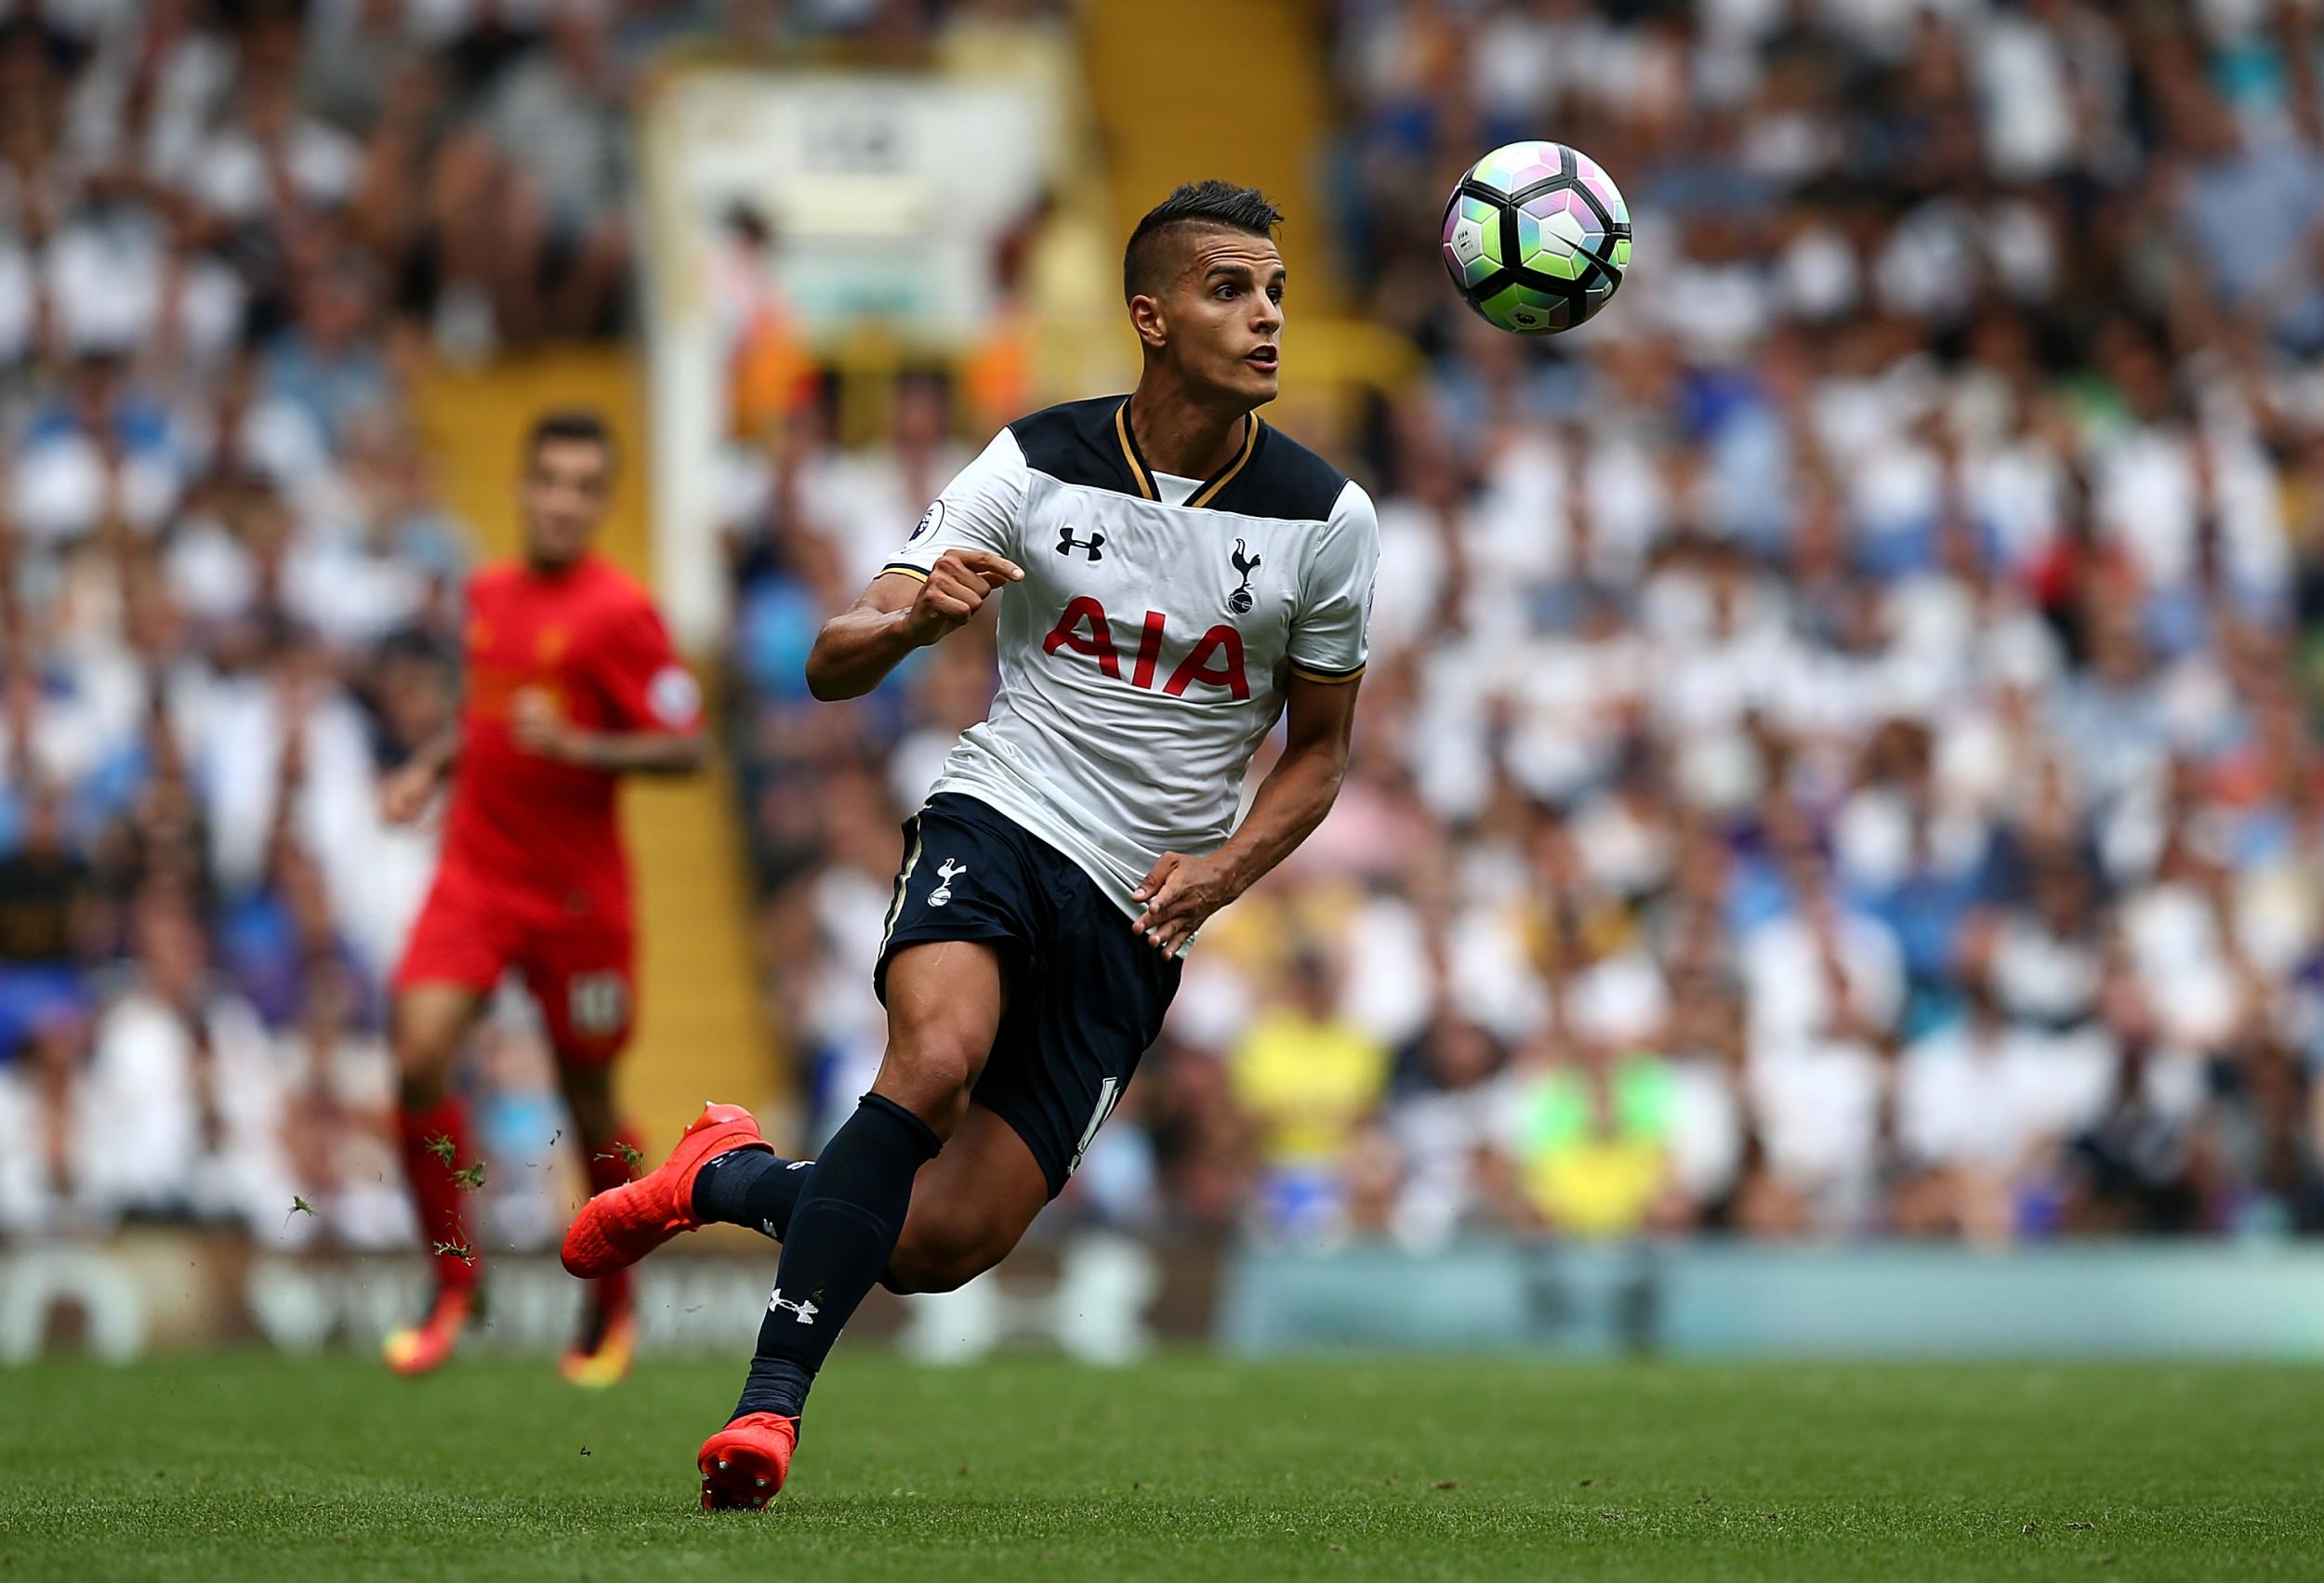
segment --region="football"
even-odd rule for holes
[[[1628,206],[1610,177],[1590,157],[1554,141],[1522,141],[1496,149],[1466,169],[1447,202],[1443,222],[1442,256],[1456,290],[1477,313],[1496,327],[1520,335],[1549,335],[1567,330],[1591,318],[1613,297],[1631,261],[1631,231]]]

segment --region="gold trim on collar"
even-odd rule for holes
[[[1143,497],[1150,501],[1158,499],[1158,494],[1137,453],[1127,425],[1127,410],[1129,398],[1125,397],[1116,409],[1115,425],[1124,458]]]
[[[1207,506],[1248,462],[1254,451],[1261,420],[1254,413],[1246,415],[1247,432],[1245,445],[1232,463],[1185,503],[1191,508]]]

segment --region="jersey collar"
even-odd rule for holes
[[[515,561],[526,580],[538,585],[563,586],[595,571],[601,558],[601,553],[593,545],[574,561],[561,568],[545,569],[535,565],[521,549]]]
[[[1245,442],[1230,460],[1202,482],[1183,504],[1190,508],[1210,506],[1221,490],[1241,472],[1256,451],[1263,423],[1254,412],[1247,415]],[[1129,396],[1124,396],[1114,414],[1114,428],[1133,490],[1146,500],[1160,500],[1151,471],[1139,450],[1128,415]]]

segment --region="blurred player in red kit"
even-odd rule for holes
[[[465,702],[456,734],[422,751],[383,786],[383,809],[392,821],[416,819],[449,777],[450,796],[440,867],[395,977],[392,1036],[399,1064],[401,1150],[427,1244],[435,1250],[437,1291],[425,1319],[387,1338],[385,1359],[398,1374],[423,1374],[447,1360],[475,1305],[480,1273],[464,1208],[482,1157],[447,1075],[505,972],[515,968],[539,1005],[593,1193],[627,1181],[635,1141],[615,1110],[612,1070],[632,1027],[634,941],[628,865],[617,827],[617,784],[625,772],[690,772],[703,759],[700,691],[675,653],[649,595],[591,547],[609,507],[615,460],[609,432],[593,414],[550,413],[530,430],[521,493],[524,539],[522,560],[480,570],[468,589]],[[563,1372],[578,1385],[613,1384],[627,1373],[635,1332],[627,1273],[598,1281]]]

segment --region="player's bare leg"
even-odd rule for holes
[[[558,1068],[561,1085],[586,1165],[591,1195],[610,1192],[629,1182],[640,1155],[634,1130],[624,1122],[614,1096],[612,1063],[595,1050],[585,1060],[560,1051]],[[561,1370],[570,1382],[586,1387],[606,1387],[627,1377],[634,1352],[635,1320],[631,1274],[626,1268],[604,1273],[588,1297],[575,1340],[561,1360]]]
[[[953,1291],[998,1264],[1016,1247],[1050,1197],[1046,1174],[1021,1135],[995,1112],[972,1102],[941,1154],[923,1167],[915,1181],[911,1207],[881,1283],[898,1293],[936,1293]]]
[[[901,1293],[953,1291],[997,1265],[1013,1249],[1049,1198],[1047,1180],[1037,1161],[1017,1132],[989,1108],[971,1102],[942,1153],[923,1167],[914,1181],[910,1210],[880,1283]],[[784,1484],[799,1435],[799,1418],[761,1411],[739,1415],[706,1443],[698,1456],[704,1509],[763,1507]],[[769,1182],[791,1176],[787,1161],[762,1167]],[[771,1308],[770,1324],[784,1311]],[[685,1178],[693,1181],[701,1162]]]
[[[688,1128],[668,1157],[651,1173],[591,1198],[563,1245],[566,1268],[577,1276],[592,1277],[627,1268],[669,1237],[712,1220],[748,1225],[780,1240],[786,1233],[813,1162],[776,1157],[744,1108],[713,1103]],[[881,1280],[900,1293],[952,1291],[996,1265],[1012,1250],[1049,1199],[1047,1177],[1023,1140],[997,1114],[971,1100],[943,1151],[916,1173],[904,1226]],[[796,1443],[797,1420],[761,1414],[756,1423],[738,1418],[704,1447],[705,1498],[714,1505],[759,1505],[779,1489]],[[716,1173],[733,1179],[706,1192],[702,1183]]]
[[[481,1157],[473,1145],[464,1104],[446,1085],[455,1056],[483,1009],[483,996],[465,985],[433,983],[412,985],[396,995],[391,1012],[391,1038],[400,1069],[399,1128],[402,1157],[418,1212],[423,1244],[433,1253],[437,1288],[428,1314],[419,1324],[390,1332],[382,1350],[394,1371],[409,1376],[429,1372],[445,1362],[473,1309],[481,1270],[466,1223],[464,1198]]]
[[[1006,1004],[1006,977],[1000,954],[987,943],[957,940],[925,943],[898,951],[888,967],[889,1046],[874,1086],[808,1171],[784,1245],[774,1290],[741,1398],[727,1426],[706,1441],[697,1458],[705,1509],[763,1507],[786,1478],[806,1394],[837,1337],[895,1253],[913,1200],[915,1178],[965,1121],[972,1088],[987,1059]]]
[[[589,1200],[565,1238],[563,1256],[567,1271],[584,1279],[627,1268],[674,1235],[714,1222],[745,1226],[780,1243],[786,1235],[812,1160],[775,1156],[746,1108],[713,1102],[687,1129],[664,1163],[644,1176]],[[1048,1202],[1047,1180],[1029,1147],[1001,1116],[972,1100],[944,1152],[922,1167],[914,1181],[910,1210],[880,1284],[905,1294],[952,1291],[1002,1261]]]

